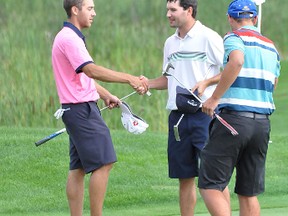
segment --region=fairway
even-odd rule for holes
[[[0,186],[0,215],[15,215],[55,216],[69,215],[65,192],[65,185],[68,166],[67,143],[67,134],[62,135],[36,148],[34,142],[48,133],[53,132],[55,129],[41,128],[20,128],[0,127],[0,144],[1,150],[0,155],[2,159],[0,166],[1,171]],[[166,141],[166,133],[146,132],[139,136],[131,134],[124,130],[113,130],[112,135],[118,157],[118,161],[111,172],[104,208],[104,216],[166,216],[179,215],[178,198],[178,185],[176,180],[172,180],[167,177]],[[287,169],[288,157],[287,149],[288,142],[287,135],[280,134],[273,132],[271,137],[273,141],[268,152],[266,176],[266,192],[259,196],[263,215],[285,215],[288,207],[288,190],[287,179],[288,173]],[[196,215],[208,215],[202,199],[198,195],[198,201],[196,209]],[[232,214],[237,216],[238,203],[232,185],[230,188],[232,209],[236,211]],[[89,215],[88,191],[86,190],[84,209],[84,215]],[[277,121],[274,128],[278,130]],[[88,184],[88,175],[86,180]]]
[[[34,142],[60,129],[62,125],[58,128],[0,127],[0,155],[1,159],[0,168],[1,172],[0,185],[0,215],[27,216],[69,216],[65,192],[65,188],[68,166],[68,137],[66,133],[36,148]],[[130,134],[122,128],[111,132],[117,153],[118,161],[111,172],[104,208],[104,216],[179,216],[178,197],[178,185],[176,180],[172,180],[167,177],[167,133],[147,131],[141,135]],[[266,192],[258,197],[263,211],[261,215],[277,216],[287,215],[288,207],[288,187],[287,180],[288,172],[287,168],[288,160],[287,148],[288,144],[287,125],[288,120],[287,109],[287,91],[285,81],[288,77],[288,73],[283,73],[280,80],[279,85],[275,93],[276,111],[271,117],[271,143],[268,151],[266,169]],[[238,215],[238,202],[233,190],[233,180],[229,185],[233,215]],[[199,198],[194,215],[208,215],[202,199],[198,194]],[[84,208],[84,215],[89,215],[88,191],[86,189]],[[287,70],[287,62],[282,62],[282,72]],[[85,182],[88,183],[88,175]],[[119,112],[119,110],[112,111],[111,112]],[[161,120],[165,124],[165,119]]]
[[[60,107],[51,65],[51,48],[54,36],[61,28],[66,17],[61,0],[39,0],[18,2],[10,0],[0,0],[1,46],[0,111],[0,216],[70,216],[65,189],[69,163],[69,142],[67,133],[62,134],[37,148],[34,143],[42,138],[59,130],[64,127],[61,120],[56,120],[52,114]],[[149,128],[141,135],[130,134],[122,127],[120,109],[104,110],[102,115],[110,129],[118,160],[112,169],[104,205],[104,216],[180,216],[178,201],[178,180],[168,178],[167,155],[167,125],[168,113],[165,109],[168,92],[151,90],[151,97],[134,95],[126,100],[135,113],[147,121]],[[83,32],[87,39],[87,46],[95,62],[112,69],[129,73],[137,76],[144,75],[152,79],[162,75],[163,47],[165,40],[176,31],[170,27],[166,15],[166,1],[154,0],[111,0],[95,0],[97,15],[93,27]],[[288,149],[288,111],[287,107],[288,95],[287,87],[288,73],[288,41],[286,24],[288,20],[288,2],[284,1],[267,0],[263,7],[262,32],[274,41],[281,55],[281,75],[274,95],[276,110],[271,117],[271,134],[266,166],[265,193],[260,195],[261,216],[281,216],[288,215]],[[217,4],[211,4],[211,0],[200,0],[198,18],[202,23],[215,30],[223,37],[230,29],[226,19],[228,0],[217,0]],[[135,91],[127,85],[100,82],[104,87],[120,98]],[[234,177],[229,186],[233,216],[239,215],[238,197],[233,193]],[[194,216],[210,216],[198,191],[198,199]],[[85,177],[84,216],[90,216],[88,190],[89,176]],[[98,102],[100,108],[105,106],[102,100]]]

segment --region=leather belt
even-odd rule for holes
[[[221,112],[222,113],[236,115],[248,118],[255,119],[268,119],[269,115],[256,113],[252,112],[249,112],[235,111],[225,109],[221,109],[220,113]]]
[[[184,114],[195,114],[193,113],[188,113],[182,112],[178,110],[171,110],[171,112],[179,113]],[[200,108],[194,113],[201,112],[202,112],[202,109]]]

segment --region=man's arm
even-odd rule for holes
[[[167,89],[168,85],[168,82],[167,77],[164,76],[160,76],[160,77],[153,79],[149,79],[148,84],[150,85],[148,85],[150,89],[163,90]]]
[[[275,78],[274,87],[274,91],[277,87],[278,83],[278,78]]]
[[[227,90],[233,83],[236,79],[241,70],[242,67],[244,63],[244,55],[242,51],[238,50],[235,50],[231,52],[229,56],[229,61],[223,71],[221,77],[217,86],[212,96],[212,97],[216,99],[220,99],[224,94]]]
[[[93,64],[95,63],[91,63],[86,65],[82,68],[82,70],[88,77],[105,82],[107,82],[128,83],[133,89],[137,90],[138,93],[143,94],[147,92],[148,90],[148,82],[146,78],[139,79],[141,78],[126,73],[113,71],[113,70],[97,65]]]
[[[222,73],[218,84],[214,92],[210,98],[203,104],[202,109],[203,112],[212,117],[214,113],[214,111],[218,105],[220,99],[224,94],[230,87],[236,79],[241,70],[242,67],[244,63],[244,55],[242,51],[238,50],[235,50],[230,53],[229,57],[229,61],[224,69]]]
[[[121,103],[120,99],[113,95],[106,89],[100,85],[96,82],[95,81],[95,85],[98,93],[100,97],[104,102],[106,106],[109,106],[109,108],[113,108],[117,106]]]
[[[193,87],[191,91],[194,92],[196,89],[198,93],[198,96],[202,96],[206,88],[212,85],[214,85],[218,83],[221,77],[221,73],[219,73],[213,77],[204,80],[199,82]]]

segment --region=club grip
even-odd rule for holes
[[[66,128],[64,128],[60,130],[52,134],[51,134],[48,136],[36,142],[35,143],[36,147],[37,146],[41,145],[50,140],[63,133],[66,131]]]
[[[41,145],[46,142],[53,138],[54,137],[46,137],[36,142],[35,143],[36,147],[37,146]]]

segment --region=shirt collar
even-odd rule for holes
[[[66,20],[63,25],[63,27],[67,27],[73,30],[84,42],[85,44],[85,37],[79,29],[71,23],[70,22],[66,22]]]
[[[198,20],[197,19],[194,25],[186,35],[185,38],[188,37],[192,38],[195,34],[197,32],[198,32],[199,27],[201,26],[201,22]],[[175,35],[177,38],[181,38],[179,36],[178,28],[175,33]]]
[[[247,26],[243,26],[239,29],[243,28],[255,31],[259,32],[258,28],[254,26],[250,25],[245,25]]]

